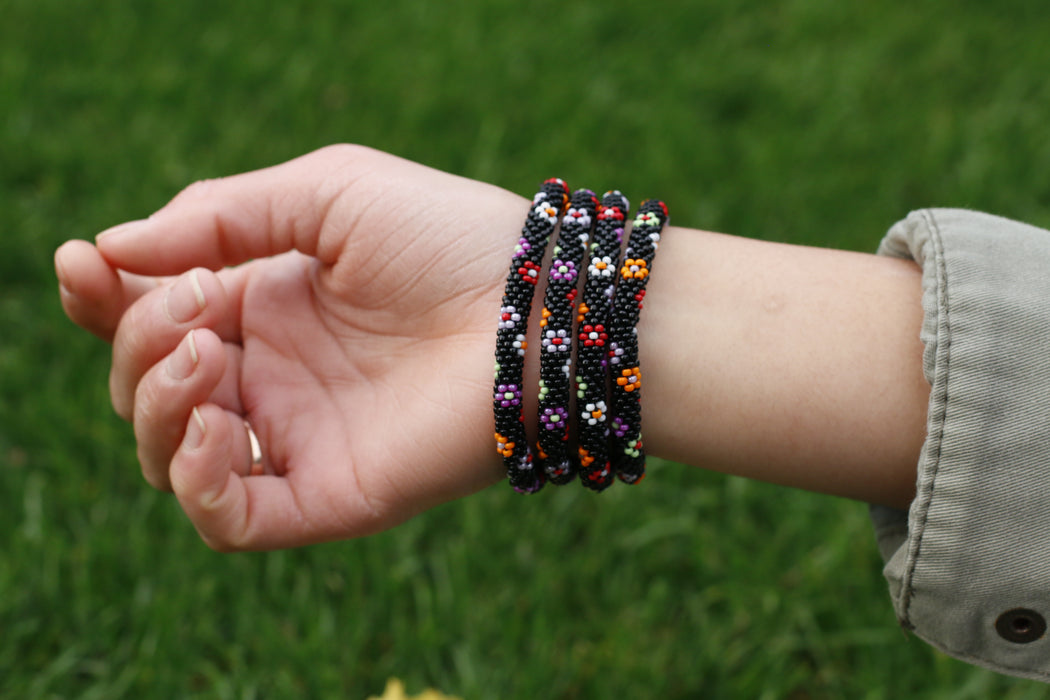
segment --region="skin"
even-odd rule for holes
[[[110,387],[115,411],[134,425],[142,472],[151,486],[172,491],[206,543],[219,550],[270,549],[365,535],[387,529],[436,504],[473,493],[505,478],[493,437],[491,408],[493,340],[509,257],[530,203],[518,195],[358,146],[332,146],[269,169],[193,184],[152,217],[110,229],[92,243],[70,240],[55,253],[63,307],[74,322],[114,345]],[[912,497],[929,390],[921,371],[920,272],[910,263],[867,255],[769,243],[669,226],[662,238],[639,327],[647,453],[700,467],[905,508]],[[263,446],[265,475],[248,477],[251,452],[243,420],[248,419]],[[536,385],[536,368],[531,367],[525,385]]]

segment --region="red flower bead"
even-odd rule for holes
[[[579,340],[587,347],[597,346],[603,348],[607,340],[608,336],[602,324],[591,325],[587,324],[581,328],[579,335]]]
[[[531,261],[526,261],[523,266],[518,268],[518,272],[522,277],[524,281],[532,285],[536,285],[539,277],[540,267],[535,263]]]

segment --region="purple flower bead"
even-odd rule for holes
[[[545,408],[540,417],[541,422],[547,430],[555,430],[559,428],[563,428],[566,424],[568,413],[567,409],[561,406]]]
[[[550,279],[570,282],[575,280],[577,275],[576,264],[571,261],[565,261],[558,259],[553,262],[550,273]]]
[[[522,390],[515,384],[499,384],[496,390],[494,398],[503,408],[520,405],[522,396]]]

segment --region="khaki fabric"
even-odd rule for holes
[[[963,210],[935,209],[914,212],[890,230],[879,247],[879,254],[915,260],[923,268],[923,368],[932,388],[927,422],[928,434],[918,462],[917,495],[908,512],[872,507],[872,516],[895,609],[902,625],[951,656],[1004,673],[1050,682],[1050,634],[1029,634],[1033,641],[1011,641],[997,630],[997,620],[1010,610],[1026,610],[1016,629],[1025,632],[1041,618],[1050,624],[1050,231],[987,214]]]

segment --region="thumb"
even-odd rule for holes
[[[348,185],[374,165],[376,158],[393,158],[361,146],[330,146],[273,167],[219,179],[201,181],[186,188],[166,206],[147,219],[129,222],[105,231],[96,238],[96,246],[110,265],[131,272],[147,275],[175,275],[198,266],[216,269],[295,250],[331,263],[341,250],[346,229],[336,227],[324,241],[325,219]]]

